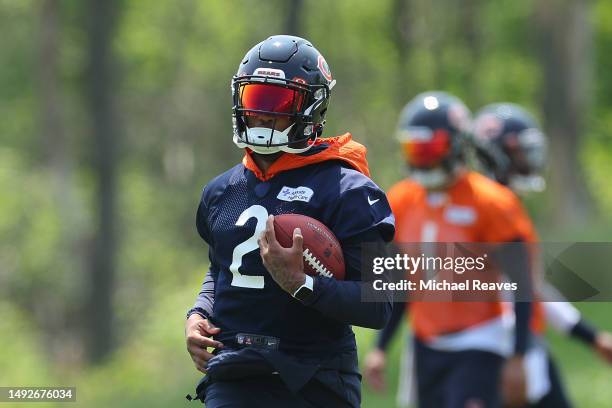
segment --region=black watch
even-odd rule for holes
[[[313,289],[314,285],[314,280],[312,276],[306,275],[304,284],[295,291],[292,296],[302,302],[306,301],[313,295],[314,291]]]

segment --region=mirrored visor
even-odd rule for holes
[[[305,97],[305,91],[292,89],[268,83],[250,83],[241,86],[240,91],[240,104],[243,109],[280,113],[292,114],[301,111]]]
[[[437,129],[433,131],[426,129],[415,129],[415,131],[406,131],[401,140],[403,150],[408,163],[412,166],[419,168],[428,168],[438,165],[450,152],[450,135],[447,129]]]

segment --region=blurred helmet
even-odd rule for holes
[[[308,150],[322,133],[331,90],[335,83],[325,59],[313,45],[303,38],[285,35],[278,35],[270,37],[252,48],[245,56],[232,80],[233,110],[232,108],[234,143],[241,148],[249,148],[260,154],[272,154],[280,151],[299,153]],[[249,117],[264,116],[271,119],[271,127],[248,126]],[[290,124],[285,130],[275,130],[277,120]]]
[[[537,122],[528,112],[518,105],[510,103],[494,103],[486,106],[479,111],[474,122],[473,133],[486,172],[500,183],[505,184],[518,193],[537,192],[545,189],[545,181],[541,174],[546,163],[547,149],[547,141]]]
[[[451,181],[456,170],[463,161],[464,137],[470,126],[470,113],[468,109],[460,99],[444,92],[425,92],[417,96],[407,104],[401,112],[398,126],[397,137],[401,144],[405,159],[411,171],[411,177],[427,188],[438,188],[447,184]]]

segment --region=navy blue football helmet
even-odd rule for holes
[[[441,187],[449,182],[456,170],[463,161],[465,143],[464,138],[470,127],[470,111],[460,99],[445,92],[432,91],[419,94],[406,105],[400,115],[397,133],[397,137],[402,146],[402,152],[411,172],[411,177],[426,187],[431,188]]]
[[[544,190],[545,182],[541,174],[545,166],[548,148],[547,140],[533,116],[520,106],[512,103],[494,103],[486,106],[479,111],[474,122],[473,131],[475,142],[479,148],[479,155],[487,173],[501,183],[507,185],[518,193],[536,192]]]
[[[285,35],[278,35],[270,37],[252,48],[245,56],[232,80],[234,141],[239,148],[248,148],[260,154],[272,154],[281,151],[297,153],[307,150],[322,133],[330,97],[330,92],[335,84],[330,70],[325,59],[313,45],[303,38]],[[250,125],[249,119],[256,116],[270,118],[270,126]],[[279,123],[286,123],[288,127],[279,129]]]

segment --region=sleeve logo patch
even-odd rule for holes
[[[374,204],[380,200],[381,199],[371,199],[369,195],[367,198],[367,200],[370,206],[374,205]]]
[[[312,197],[314,193],[311,188],[302,186],[293,188],[293,187],[284,186],[281,190],[277,196],[277,199],[284,201],[298,201],[309,202]]]

